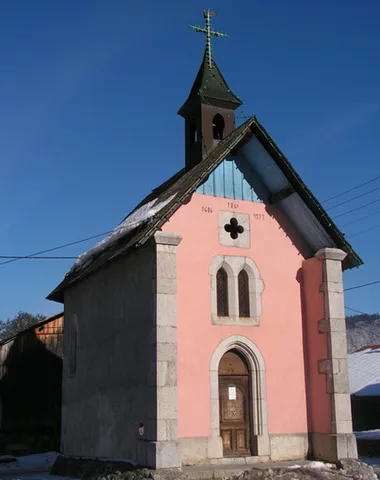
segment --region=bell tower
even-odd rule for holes
[[[206,35],[206,47],[202,62],[189,95],[183,106],[179,109],[178,114],[185,119],[185,160],[187,168],[191,168],[202,161],[205,155],[221,140],[235,129],[235,111],[243,102],[231,91],[212,56],[211,36],[228,37],[223,33],[212,30],[211,25],[211,18],[217,13],[208,10],[203,12],[205,23],[205,28],[194,26],[189,26],[196,31]]]

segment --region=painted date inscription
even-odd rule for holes
[[[206,206],[202,206],[202,212],[208,213],[212,213],[213,211],[214,210],[210,207]]]
[[[228,208],[237,209],[239,208],[239,204],[234,202],[229,202],[227,203],[228,207]]]
[[[264,214],[253,214],[252,217],[254,220],[264,220],[265,216],[264,218]]]

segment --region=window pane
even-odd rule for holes
[[[229,316],[228,307],[228,279],[227,274],[223,268],[218,270],[216,278],[217,288],[217,316]]]
[[[239,317],[250,317],[249,294],[249,280],[247,272],[243,269],[238,276],[238,286],[239,308]]]

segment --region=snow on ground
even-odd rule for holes
[[[306,464],[301,466],[302,465],[292,465],[286,468],[294,469],[297,468],[301,468],[320,469],[327,469],[332,468],[333,465],[332,464],[319,461],[313,461],[311,462]]]
[[[370,465],[374,467],[380,467],[380,458],[378,457],[364,457],[360,456],[359,459],[361,461]]]
[[[0,476],[0,480],[25,480],[68,480],[61,477],[50,476],[49,472],[58,455],[56,452],[49,452],[47,453],[17,457],[15,462],[7,463],[0,463]],[[0,456],[0,462],[2,458],[9,458]]]
[[[380,440],[380,429],[376,429],[374,430],[362,431],[354,432],[355,435],[357,439],[366,440]]]

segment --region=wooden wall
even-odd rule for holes
[[[5,445],[11,443],[21,443],[26,444],[30,447],[30,451],[42,451],[48,449],[59,449],[61,416],[62,366],[63,351],[62,347],[64,318],[61,313],[24,331],[12,338],[0,344],[0,450],[6,450]]]

